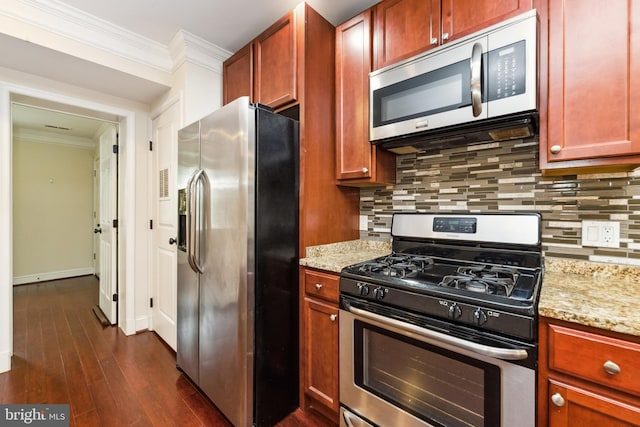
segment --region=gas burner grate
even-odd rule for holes
[[[362,272],[367,272],[378,273],[386,276],[393,277],[404,278],[428,270],[434,264],[434,260],[430,257],[405,254],[392,253],[392,254],[382,257],[370,262],[363,263],[358,266],[358,270]]]
[[[512,292],[519,275],[517,270],[506,267],[481,265],[479,266],[469,266],[459,267],[456,275],[445,275],[439,285],[441,286],[467,290],[474,292],[506,296],[510,296]]]

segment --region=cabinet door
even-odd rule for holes
[[[371,11],[366,11],[337,27],[336,36],[336,120],[337,178],[342,179],[371,177],[372,169],[372,154],[373,148],[369,141],[368,74],[371,70]]]
[[[297,83],[296,79],[297,59],[295,44],[295,12],[291,11],[259,36],[255,41],[255,52],[256,92],[255,97],[257,102],[277,108],[295,101],[297,97]]]
[[[333,412],[337,413],[339,405],[338,390],[338,309],[336,305],[332,305],[313,299],[304,297],[305,349],[305,368],[304,391],[315,400],[323,404]]]
[[[225,61],[223,65],[223,103],[226,104],[242,96],[250,96],[252,103],[253,101],[253,44],[248,44]]]
[[[579,159],[609,158],[640,153],[640,8],[636,2],[627,1],[603,2],[596,0],[561,0],[549,2],[548,107],[548,128],[546,142],[541,144],[541,169],[545,168],[545,158],[549,163]]]
[[[441,38],[443,42],[450,41],[483,29],[484,28],[529,10],[533,7],[532,0],[503,0],[499,1],[491,0],[442,0],[442,33]]]
[[[372,57],[371,52],[371,11],[367,10],[336,28],[336,175],[341,185],[368,186],[392,184],[395,180],[395,155],[377,148],[369,142],[369,79],[368,75],[371,70]]]
[[[549,427],[566,427],[570,426],[577,427],[593,426],[612,427],[628,427],[640,425],[640,409],[636,407],[608,398],[586,390],[550,380],[549,389],[550,402],[549,407]]]
[[[374,60],[376,69],[382,68],[403,59],[413,56],[438,45],[440,36],[440,0],[384,0],[374,7],[375,19]]]

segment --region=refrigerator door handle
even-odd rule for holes
[[[198,197],[197,184],[203,175],[205,170],[197,170],[190,178],[187,184],[186,198],[187,200],[186,225],[187,237],[187,260],[192,270],[197,273],[203,273],[203,270],[196,260],[195,252],[197,247],[196,242],[196,227],[197,219],[196,215],[198,210]]]

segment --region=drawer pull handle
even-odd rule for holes
[[[316,283],[315,286],[316,290],[320,291],[322,289],[323,285],[319,283]]]
[[[336,314],[332,314],[329,316],[331,321],[334,322],[335,322],[336,318],[337,320],[337,316]]]
[[[612,375],[616,375],[620,373],[621,371],[620,366],[615,363],[611,361],[607,360],[603,365],[604,370],[609,374]]]
[[[565,400],[561,395],[560,393],[556,393],[551,396],[551,400],[555,406],[561,407],[565,405]]]

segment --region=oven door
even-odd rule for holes
[[[468,342],[436,330],[424,328],[344,303],[340,313],[340,375],[341,425],[345,427],[368,425],[401,427],[410,426],[464,426],[487,427],[506,426],[535,427],[536,371],[530,366],[523,366],[513,361],[500,358],[530,360],[535,357],[535,349],[527,348],[517,349],[510,345],[503,348]]]

